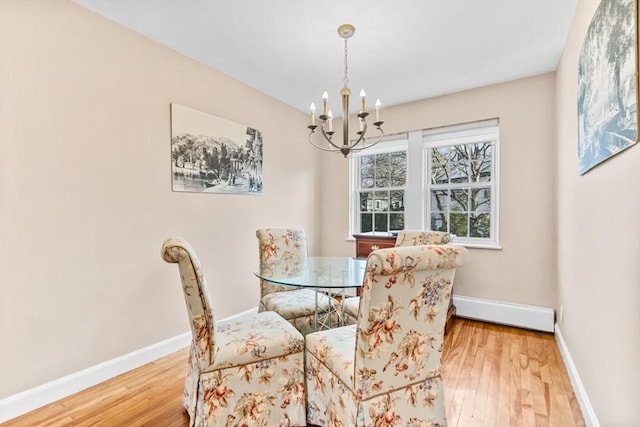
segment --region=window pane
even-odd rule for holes
[[[390,173],[390,186],[395,187],[404,186],[406,182],[406,166],[407,162],[406,155],[406,151],[391,153],[390,156],[390,165],[389,169]]]
[[[375,171],[375,187],[387,187],[391,184],[389,179],[390,175],[389,171],[390,165],[390,153],[385,153],[383,154],[379,154],[375,156],[376,160]]]
[[[400,190],[396,190],[398,191],[391,191],[390,194],[391,205],[390,208],[391,211],[404,211],[404,191]]]
[[[430,226],[431,230],[438,231],[447,231],[447,219],[444,213],[432,213],[431,215]]]
[[[469,181],[469,172],[468,163],[463,161],[459,161],[461,162],[452,163],[451,174],[450,182],[455,183],[465,183]]]
[[[449,147],[439,147],[431,150],[431,182],[439,184],[448,183],[448,167],[450,151],[449,153]]]
[[[432,154],[434,157],[434,159],[438,159],[440,160],[442,164],[446,164],[451,157],[451,147],[449,146],[444,146],[442,147],[433,148],[432,150]]]
[[[469,193],[467,189],[452,189],[451,192],[450,211],[468,211],[468,195]]]
[[[361,232],[368,232],[373,231],[372,224],[372,214],[361,214]]]
[[[491,161],[482,161],[480,162],[473,162],[471,165],[471,182],[487,182],[491,181]]]
[[[378,212],[381,211],[388,211],[390,203],[389,198],[389,191],[376,191],[374,197],[375,201],[374,202],[374,210]]]
[[[388,225],[388,215],[385,213],[377,213],[373,215],[375,216],[375,231],[387,232],[389,230]]]
[[[360,159],[360,170],[361,188],[372,188],[374,184],[374,156],[362,156]]]
[[[493,144],[492,142],[479,142],[481,143],[468,144],[469,148],[471,164],[471,182],[485,182],[491,180],[491,167]]]
[[[360,211],[363,212],[372,212],[373,210],[373,193],[371,192],[361,192],[360,195]]]
[[[474,214],[472,213],[470,216],[470,230],[469,237],[488,238],[490,237],[490,213]]]
[[[452,213],[450,216],[451,225],[450,227],[451,231],[450,232],[460,237],[468,237],[467,228],[468,230],[467,223],[468,215],[465,213]]]
[[[469,210],[472,212],[485,213],[489,213],[491,210],[491,192],[490,188],[485,188],[481,189],[471,189],[471,206]]]
[[[451,155],[450,157],[452,161],[457,162],[468,163],[470,159],[469,149],[469,145],[455,145],[451,147]]]
[[[470,157],[470,160],[477,161],[490,160],[492,156],[492,142],[482,142],[478,143],[468,144]]]
[[[431,211],[446,211],[448,207],[448,190],[431,190],[431,205],[430,207]]]
[[[389,230],[402,230],[405,228],[404,225],[404,214],[398,213],[392,213],[389,215],[390,221],[390,226]]]

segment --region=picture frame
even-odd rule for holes
[[[600,3],[588,28],[579,58],[578,75],[578,168],[581,175],[615,155],[636,144],[638,140],[638,68],[638,54],[639,50],[638,35],[638,0],[623,0],[609,1],[605,0]]]
[[[189,192],[258,195],[263,194],[263,140],[261,132],[251,127],[239,124],[217,116],[188,107],[172,103],[170,107],[171,113],[171,150],[172,190],[178,192]]]

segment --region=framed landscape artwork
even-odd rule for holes
[[[171,104],[171,147],[172,187],[173,191],[188,192],[248,194],[262,195],[263,190],[262,174],[263,168],[263,145],[262,134],[258,130],[194,109],[176,104]]]
[[[598,7],[587,31],[579,59],[578,76],[578,159],[579,174],[583,174],[595,166],[636,143],[638,138],[637,126],[638,122],[638,62],[637,19],[638,7],[637,0],[602,0]]]

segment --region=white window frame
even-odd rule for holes
[[[352,152],[349,157],[349,215],[350,233],[347,240],[353,240],[352,235],[356,233],[356,230],[360,230],[359,199],[358,191],[360,188],[359,184],[360,176],[360,157],[399,151],[403,150],[407,152],[407,161],[408,163],[408,142],[406,133],[388,137],[374,147],[358,152]],[[406,213],[407,209],[405,200],[405,228],[406,226]],[[408,180],[404,187],[408,188]]]
[[[497,119],[493,119],[468,124],[432,129],[423,131],[423,163],[424,167],[423,198],[423,226],[429,229],[431,214],[429,192],[432,186],[430,182],[431,173],[430,152],[431,148],[492,141],[491,176],[491,181],[478,183],[465,183],[433,186],[441,188],[482,188],[489,187],[491,192],[491,201],[490,216],[491,220],[490,236],[486,238],[456,236],[455,243],[471,247],[492,248],[499,249],[499,159],[499,123]]]
[[[407,176],[404,205],[405,229],[430,229],[429,197],[430,177],[429,149],[438,146],[485,141],[489,138],[493,140],[491,180],[488,185],[485,181],[477,186],[491,187],[491,238],[469,238],[462,236],[456,236],[454,243],[470,247],[501,249],[499,239],[499,119],[490,119],[471,123],[414,131],[387,136],[384,141],[372,148],[350,154],[349,159],[349,240],[353,240],[352,235],[359,232],[360,224],[358,187],[359,183],[359,158],[363,156],[391,152],[404,148],[407,153]],[[473,186],[467,183],[466,187]]]

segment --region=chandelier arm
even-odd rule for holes
[[[324,124],[320,129],[325,139],[331,146],[335,147],[336,150],[340,150],[340,147],[334,143],[332,141],[328,134],[326,133],[324,129]],[[330,150],[333,151],[335,150]]]
[[[364,125],[362,131],[358,132],[359,136],[359,137],[354,143],[349,146],[350,149],[353,149],[357,147],[363,140],[366,142],[365,138],[367,129],[367,125],[366,121],[363,121]],[[364,147],[364,142],[363,145]]]
[[[363,130],[359,137],[357,141],[352,144],[346,146],[350,152],[358,152],[368,148],[370,148],[381,142],[385,135],[383,130],[380,125],[376,127],[380,134],[376,140],[372,143],[367,145],[365,137],[366,135],[367,124],[365,123]],[[314,129],[309,134],[308,140],[311,144],[317,148],[329,152],[339,152],[346,147],[341,147],[335,144],[329,139],[327,134],[323,131],[325,130],[321,128],[324,138],[332,147],[324,147],[316,143],[313,139]],[[362,141],[362,146],[358,147],[358,146]]]
[[[376,141],[368,145],[367,146],[365,141],[365,143],[363,143],[362,147],[356,148],[352,148],[351,151],[361,151],[365,149],[370,148],[381,142],[385,135],[384,132],[381,127],[378,126],[377,129],[380,133]]]
[[[320,129],[324,138],[326,142],[330,144],[334,148],[328,147],[324,147],[316,143],[313,139],[313,135],[315,132],[315,128],[312,129],[309,134],[309,142],[317,148],[321,149],[321,150],[333,152],[340,151],[340,147],[335,144],[331,141],[330,135],[325,132],[324,127],[324,122]]]
[[[324,151],[331,152],[336,152],[337,150],[333,148],[323,147],[315,143],[312,137],[313,133],[312,131],[309,135],[309,142],[315,147]]]

